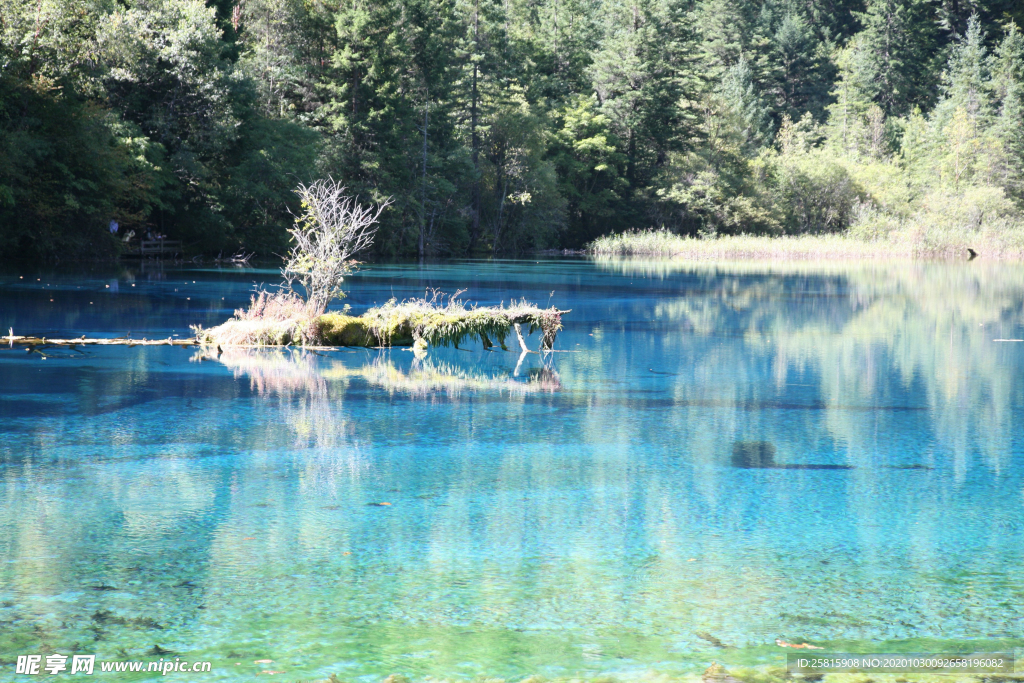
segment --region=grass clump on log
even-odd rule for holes
[[[252,295],[248,309],[236,309],[233,318],[213,328],[204,329],[200,326],[191,326],[199,343],[239,346],[280,346],[305,343],[312,340],[309,335],[312,318],[307,301],[290,290],[281,290],[273,293],[262,290]]]
[[[371,309],[362,316],[369,323],[371,332],[382,346],[403,345],[412,344],[416,346],[458,346],[468,339],[478,338],[487,350],[496,344],[507,350],[505,341],[514,330],[522,348],[526,348],[522,336],[522,327],[527,325],[527,335],[539,329],[542,333],[541,347],[546,350],[552,349],[557,333],[562,329],[561,314],[568,312],[553,308],[543,309],[524,301],[511,303],[508,307],[503,305],[486,307],[470,306],[458,298],[461,290],[445,300],[443,295],[435,291],[431,297],[398,302],[394,298],[382,306]]]

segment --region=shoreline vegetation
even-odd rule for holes
[[[970,260],[977,258],[1024,262],[1024,233],[1012,240],[997,236],[966,240],[960,239],[925,239],[912,235],[889,239],[868,240],[844,234],[798,235],[721,235],[702,237],[679,235],[666,231],[647,230],[629,232],[605,236],[589,244],[585,253],[596,258],[645,256],[697,261],[768,260],[911,260],[919,259]]]

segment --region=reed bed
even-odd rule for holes
[[[600,237],[588,246],[589,253],[599,256],[656,256],[698,261],[752,260],[773,261],[799,260],[966,259],[972,250],[985,259],[1024,261],[1024,230],[971,229],[936,225],[929,228],[917,227],[892,231],[882,235],[861,235],[856,231],[831,234],[786,236],[732,235],[709,237],[680,236],[666,231],[635,231]]]

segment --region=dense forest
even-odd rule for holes
[[[194,254],[249,249],[265,255],[284,252],[297,183],[331,175],[365,200],[392,198],[375,246],[378,255],[424,256],[510,254],[551,247],[577,247],[609,231],[654,227],[684,234],[848,232],[870,238],[928,216],[983,221],[1009,220],[1024,206],[1024,20],[1024,4],[1016,0],[209,0],[0,0],[0,255],[8,259],[61,260],[115,255],[129,230],[181,239]]]

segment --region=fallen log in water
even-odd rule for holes
[[[194,337],[180,339],[170,338],[162,339],[134,339],[129,337],[107,338],[88,338],[84,336],[71,339],[49,338],[42,336],[24,336],[14,335],[12,330],[9,335],[2,337],[10,346],[39,347],[66,347],[74,350],[77,346],[100,345],[118,345],[135,346],[142,345],[155,346],[162,345],[185,346],[195,346],[200,344]]]
[[[288,311],[287,315],[268,314],[252,315],[251,311],[237,311],[235,317],[212,329],[194,328],[195,338],[135,339],[130,337],[65,339],[14,335],[12,329],[6,338],[10,347],[28,347],[29,352],[49,347],[61,347],[76,350],[78,346],[109,345],[140,346],[241,346],[248,347],[301,345],[308,348],[413,346],[419,352],[430,346],[458,346],[468,339],[479,339],[486,351],[497,345],[507,351],[506,339],[514,332],[522,352],[529,352],[524,336],[539,330],[542,334],[540,351],[552,351],[558,331],[562,329],[561,316],[571,311],[552,308],[542,309],[522,301],[508,306],[470,307],[453,298],[442,306],[423,299],[401,302],[393,300],[382,306],[371,309],[358,317],[339,313],[329,313],[313,318],[295,314],[295,309],[284,307],[276,309]],[[265,300],[260,305],[260,311],[269,309]]]
[[[270,296],[262,293],[254,297],[250,309],[236,311],[235,317],[218,326],[208,329],[194,328],[198,340],[203,344],[227,346],[280,346],[293,345],[379,347],[410,346],[422,351],[428,346],[458,346],[468,339],[479,339],[486,350],[496,345],[507,351],[506,339],[514,333],[522,350],[529,351],[524,336],[539,330],[542,334],[540,350],[552,351],[557,333],[562,329],[561,316],[571,311],[552,308],[542,309],[525,302],[486,307],[468,306],[452,296],[442,305],[433,300],[421,299],[399,302],[394,299],[359,316],[331,313],[311,317],[306,315],[300,303],[289,295]]]

